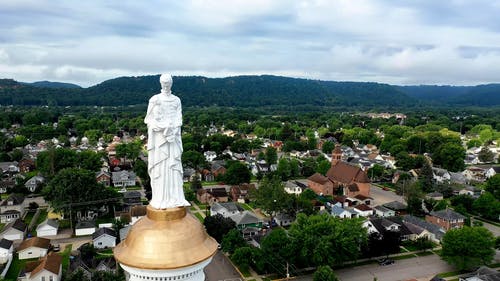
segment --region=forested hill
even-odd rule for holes
[[[469,86],[431,86],[427,85],[413,86],[395,86],[409,96],[426,102],[430,104],[442,104],[462,106],[496,106],[500,105],[500,84],[485,84],[487,85]]]
[[[174,77],[173,92],[181,98],[184,106],[221,106],[244,107],[267,106],[327,106],[402,107],[420,105],[438,105],[457,106],[476,105],[481,106],[500,105],[500,85],[494,84],[471,87],[431,86],[393,86],[386,84],[362,82],[340,82],[300,79],[265,75],[260,76],[241,76],[222,78],[209,78],[197,76]],[[8,79],[0,79],[0,105],[59,105],[64,106],[91,105],[104,106],[145,105],[151,96],[160,91],[159,74],[150,76],[124,77],[112,79],[88,88],[53,88],[58,84],[48,84],[42,88]]]
[[[80,86],[75,84],[69,83],[56,82],[48,81],[36,81],[38,82],[27,83],[23,83],[29,85],[36,87],[45,88],[81,88]]]
[[[390,106],[410,105],[415,102],[399,90],[392,86],[386,84],[351,82],[336,82],[300,79],[272,76],[242,76],[223,78],[189,77],[174,77],[173,92],[181,98],[184,106],[227,106],[242,107],[265,106]],[[115,78],[85,89],[67,89],[37,88],[10,80],[0,80],[0,104],[5,105],[92,105],[105,106],[145,104],[152,95],[160,91],[159,75]]]

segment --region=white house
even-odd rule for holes
[[[494,176],[495,175],[500,173],[500,166],[494,166],[490,168],[486,171],[486,178],[490,178]]]
[[[437,168],[433,167],[432,169],[433,173],[433,179],[437,182],[439,183],[448,182],[450,181],[451,177],[450,173],[445,169]]]
[[[362,205],[355,206],[353,209],[354,211],[358,213],[360,217],[367,217],[371,215],[373,215],[373,209],[370,207],[364,204],[360,204]]]
[[[75,227],[75,235],[77,236],[92,235],[96,230],[95,223],[91,221],[80,221]]]
[[[13,241],[5,239],[1,239],[0,242],[0,264],[3,264],[7,262],[12,255],[13,251]]]
[[[38,225],[36,229],[37,235],[39,237],[44,237],[57,235],[59,224],[56,220],[50,219],[46,219],[45,221]]]
[[[22,220],[18,219],[14,221],[5,226],[3,230],[0,235],[0,237],[6,239],[14,241],[17,240],[22,240],[24,237],[26,233],[27,227],[25,223]]]
[[[39,258],[47,255],[50,245],[50,239],[43,238],[39,237],[33,237],[22,242],[17,249],[17,252],[20,260],[25,259]]]
[[[0,223],[8,223],[20,218],[21,218],[21,213],[17,210],[8,210],[0,214]]]
[[[300,195],[304,189],[295,182],[287,181],[284,188],[287,193],[290,194]]]
[[[108,248],[112,248],[116,246],[116,241],[117,237],[115,231],[109,228],[103,227],[105,228],[100,228],[92,235],[93,243],[94,247],[97,248],[101,249]]]
[[[26,263],[24,270],[24,275],[19,276],[18,280],[23,281],[60,281],[62,277],[62,256],[54,253],[51,253],[44,258],[40,260]]]
[[[205,159],[209,162],[215,161],[214,160],[217,156],[216,152],[214,151],[205,151],[204,154]]]
[[[44,183],[45,179],[44,177],[40,176],[35,176],[31,178],[25,183],[25,187],[31,192],[35,192],[36,188]]]
[[[395,216],[395,211],[387,208],[381,205],[377,206],[376,205],[373,209],[376,216],[381,217],[390,217]]]
[[[347,210],[337,205],[332,205],[331,209],[330,214],[335,217],[346,218],[351,218],[356,216],[356,214],[354,214],[349,210]]]
[[[275,221],[277,225],[282,226],[287,226],[291,225],[295,218],[285,213],[278,213],[274,218]]]
[[[124,187],[135,186],[136,180],[136,176],[134,172],[128,171],[120,171],[118,172],[112,172],[112,181],[114,186],[117,187]]]
[[[238,214],[244,210],[238,205],[233,202],[227,202],[223,203],[219,202],[214,202],[216,203],[213,203],[210,209],[211,215],[213,216],[219,214],[220,214],[224,217],[229,217],[233,215]]]

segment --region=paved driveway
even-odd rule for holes
[[[373,281],[375,276],[379,280],[390,281],[407,280],[413,278],[417,279],[428,280],[438,273],[453,271],[453,267],[449,265],[438,256],[436,255],[432,255],[426,256],[402,260],[396,260],[394,264],[386,266],[381,266],[377,264],[373,264],[338,270],[334,272],[340,280],[345,281],[351,280],[362,281]]]
[[[234,268],[228,259],[225,255],[223,255],[221,251],[217,251],[216,255],[213,258],[210,264],[204,269],[207,281],[216,281],[223,280],[230,281],[228,280],[235,281],[240,281],[242,280],[240,275]]]

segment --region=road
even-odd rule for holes
[[[207,281],[216,281],[223,280],[230,281],[228,280],[235,281],[240,281],[242,280],[240,275],[235,269],[225,255],[223,255],[221,251],[217,251],[216,255],[213,258],[210,264],[204,269]]]

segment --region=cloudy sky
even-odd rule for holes
[[[255,74],[271,74],[314,79],[346,81],[372,81],[396,84],[438,84],[471,85],[500,81],[500,1],[492,0],[429,0],[425,1],[413,0],[318,0],[314,1],[272,0],[196,0],[168,1],[96,0],[74,1],[50,0],[0,0],[0,78],[12,78],[19,81],[33,81],[46,80],[76,83],[83,86],[89,86],[117,76],[132,76],[169,72],[175,75],[202,75],[210,77]]]

